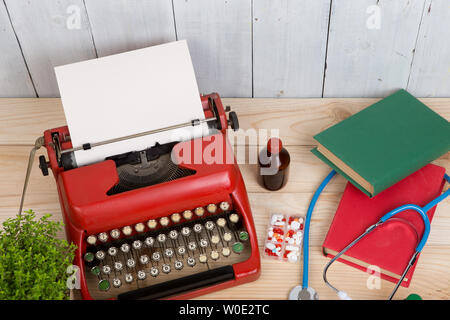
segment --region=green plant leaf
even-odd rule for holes
[[[62,230],[62,222],[50,221],[51,215],[47,214],[36,220],[36,215],[31,209],[20,215],[6,220],[0,233],[0,300],[12,299],[17,300],[34,300],[67,299],[69,291],[66,285],[67,275],[66,270],[72,263],[76,246],[56,237],[57,233]]]

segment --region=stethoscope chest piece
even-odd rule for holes
[[[310,287],[306,288],[302,288],[302,286],[301,285],[294,287],[290,292],[289,296],[289,300],[319,300],[319,297],[317,293],[314,289]]]

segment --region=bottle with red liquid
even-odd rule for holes
[[[281,139],[276,138],[270,138],[267,144],[267,147],[263,148],[259,154],[258,160],[259,166],[258,170],[259,180],[263,187],[269,190],[274,191],[278,190],[285,186],[288,180],[290,160],[290,156],[287,150],[283,147]]]

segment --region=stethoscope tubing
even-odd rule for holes
[[[304,230],[303,247],[303,268],[302,285],[303,290],[308,287],[308,283],[309,251],[309,238],[310,222],[313,210],[318,199],[322,191],[332,178],[336,175],[336,171],[332,170],[322,182],[319,186],[314,194],[309,206],[305,220]]]

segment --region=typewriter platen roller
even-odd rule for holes
[[[78,168],[73,154],[75,150],[88,149],[117,140],[72,147],[68,127],[63,127],[47,130],[39,142],[47,148],[48,160],[40,157],[40,166],[45,176],[50,168],[56,181],[68,239],[78,246],[74,263],[79,267],[82,297],[86,299],[144,299],[177,298],[186,299],[213,291],[256,280],[260,271],[260,260],[254,224],[244,183],[226,134],[228,126],[236,130],[239,126],[236,114],[223,108],[219,95],[213,94],[201,96],[205,118],[176,126],[181,127],[207,122],[211,134],[207,137],[152,146],[145,150],[134,151],[108,158],[103,161]],[[224,158],[216,163],[197,162],[194,158],[185,157],[172,161],[171,152],[192,146],[200,146],[202,153],[213,144],[222,148]],[[139,134],[144,135],[172,128],[163,128]],[[136,136],[119,138],[125,140]]]

